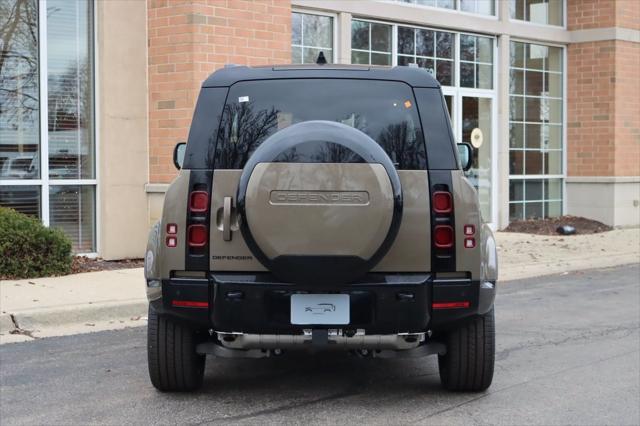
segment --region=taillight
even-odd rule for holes
[[[188,243],[190,247],[202,247],[206,245],[207,241],[207,226],[199,224],[189,225],[187,233],[188,235]]]
[[[168,236],[166,239],[166,243],[167,247],[173,248],[177,246],[177,237],[175,236]]]
[[[464,248],[475,248],[476,246],[476,241],[474,236],[475,232],[475,226],[471,224],[467,224],[463,226],[465,238],[464,241]]]
[[[177,224],[169,223],[171,224],[167,224],[166,229],[166,233],[170,235],[176,235],[178,230]]]
[[[189,207],[191,212],[200,213],[207,212],[209,205],[209,197],[207,191],[194,191],[190,194],[189,203]]]
[[[465,308],[469,308],[471,302],[467,301],[461,301],[459,302],[436,302],[432,303],[432,308],[435,309],[450,309]]]
[[[454,241],[454,232],[452,227],[448,225],[437,225],[434,229],[434,243],[437,248],[452,248]]]
[[[208,308],[209,304],[205,301],[196,301],[176,300],[172,300],[172,306],[175,307],[201,308]]]
[[[429,179],[432,185],[431,190],[431,222],[432,230],[432,271],[442,272],[449,271],[455,271],[456,265],[455,256],[456,252],[455,248],[454,213],[454,202],[451,190],[451,185],[450,174],[433,171],[429,174]]]
[[[450,192],[441,191],[437,191],[433,193],[432,200],[432,205],[434,212],[439,213],[450,213],[452,210],[452,198]]]

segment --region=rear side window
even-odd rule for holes
[[[219,128],[214,167],[218,169],[241,169],[253,152],[264,140],[277,131],[296,123],[312,120],[323,120],[339,122],[354,127],[368,135],[384,149],[399,169],[426,169],[426,153],[423,135],[412,88],[401,82],[336,79],[297,79],[293,80],[267,80],[235,83],[230,89]]]

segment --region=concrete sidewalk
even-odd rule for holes
[[[142,268],[110,271],[92,272],[61,277],[6,281],[0,282],[0,344],[48,336],[82,333],[144,324],[147,312],[143,272]],[[502,281],[595,268],[600,268],[640,262],[640,228],[613,231],[600,234],[562,237],[497,232],[499,266],[499,277]]]

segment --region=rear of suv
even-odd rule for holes
[[[424,70],[409,67],[377,68],[320,65],[254,68],[232,66],[215,72],[202,85],[187,143],[177,145],[173,158],[180,172],[167,191],[161,220],[151,230],[144,264],[149,303],[148,359],[151,381],[156,388],[167,391],[195,390],[202,384],[206,356],[261,358],[295,350],[314,352],[341,350],[372,357],[412,357],[438,354],[441,383],[449,390],[478,391],[486,389],[492,381],[495,349],[493,306],[497,276],[496,246],[490,228],[482,222],[476,191],[463,175],[473,162],[471,146],[455,143],[439,84]]]

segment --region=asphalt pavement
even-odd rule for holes
[[[486,393],[449,393],[440,388],[435,357],[404,360],[361,359],[345,355],[317,356],[286,355],[262,360],[229,360],[208,358],[204,389],[194,394],[161,394],[152,387],[147,376],[144,327],[43,339],[0,346],[0,423],[4,426],[19,424],[206,424],[210,423],[285,424],[371,423],[376,424],[594,424],[639,425],[640,417],[640,265],[635,265],[500,283],[496,307],[497,331],[497,361],[493,385]]]

